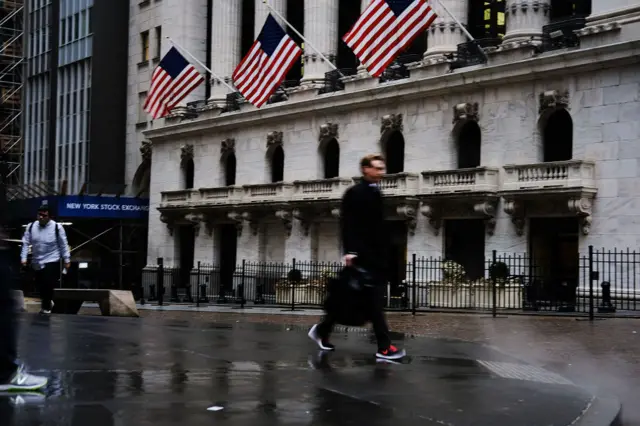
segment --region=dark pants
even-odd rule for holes
[[[8,382],[17,370],[17,320],[16,305],[12,290],[12,274],[8,262],[8,250],[2,250],[0,247],[0,383],[4,383]]]
[[[49,262],[51,263],[46,263],[42,269],[35,271],[35,277],[36,285],[40,292],[41,298],[41,310],[51,310],[51,304],[54,293],[54,289],[58,284],[60,277],[60,262]]]
[[[365,287],[363,291],[363,297],[365,297],[368,308],[367,313],[373,327],[374,333],[376,337],[379,350],[388,349],[391,343],[389,336],[389,332],[384,313],[384,301],[385,287],[379,284],[371,287]],[[337,320],[329,313],[327,313],[317,328],[317,332],[321,338],[328,338],[331,333]]]

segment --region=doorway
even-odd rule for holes
[[[190,283],[191,272],[194,265],[195,229],[193,225],[182,225],[178,227],[180,269],[179,274],[179,284],[177,287],[182,288],[186,288]]]
[[[573,290],[577,288],[579,280],[579,219],[574,217],[568,218],[530,218],[530,246],[532,275],[539,283],[539,299],[548,301],[571,302],[567,298],[573,299]]]
[[[470,280],[482,279],[485,275],[485,225],[483,219],[452,219],[445,221],[445,259],[453,261],[463,266],[466,274],[466,278]]]
[[[237,230],[235,224],[224,224],[219,226],[219,254],[218,258],[220,263],[220,269],[219,302],[224,303],[229,295],[233,294],[233,280],[237,262]]]

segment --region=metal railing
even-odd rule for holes
[[[404,275],[387,284],[385,305],[387,309],[406,311],[450,310],[476,312],[528,312],[588,314],[591,318],[596,314],[623,312],[632,313],[640,311],[640,252],[627,250],[595,250],[590,246],[588,253],[576,254],[570,263],[557,263],[553,257],[491,252],[489,257],[471,255],[458,262],[440,257],[420,257],[414,254],[407,263]],[[139,303],[187,303],[199,306],[206,304],[228,304],[290,307],[319,308],[323,306],[328,281],[337,275],[343,266],[339,263],[298,261],[294,259],[290,262],[254,262],[244,260],[234,266],[198,263],[192,270],[165,266],[163,259],[158,259],[158,265],[143,270],[141,285],[134,292]]]

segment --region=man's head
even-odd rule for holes
[[[370,182],[376,183],[379,182],[386,171],[386,167],[384,157],[378,154],[369,154],[361,159],[360,164],[361,171],[364,179]]]
[[[45,226],[49,221],[50,219],[49,210],[48,206],[44,205],[38,209],[37,215],[38,221],[41,226]]]

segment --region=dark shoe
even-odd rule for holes
[[[321,338],[317,332],[318,325],[316,324],[309,331],[308,335],[312,340],[316,342],[320,349],[326,351],[331,351],[335,350],[335,346],[329,342],[327,338]]]
[[[391,344],[388,348],[383,350],[381,349],[376,353],[376,357],[380,359],[391,360],[397,360],[402,358],[406,356],[405,350],[400,350]]]

